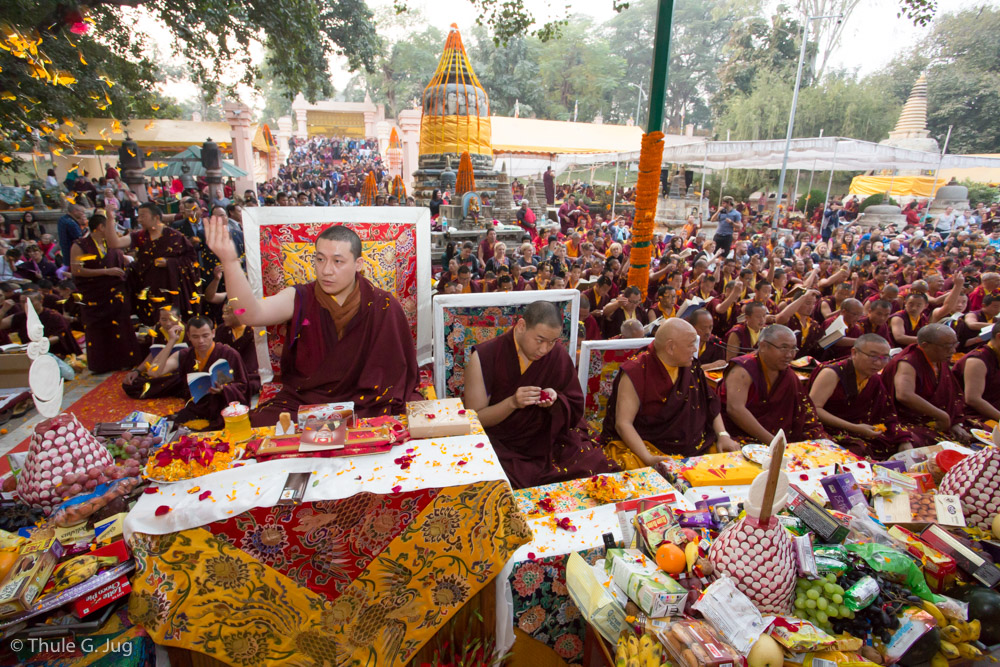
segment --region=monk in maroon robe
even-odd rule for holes
[[[638,357],[624,362],[615,378],[604,421],[601,442],[608,457],[624,469],[636,469],[654,465],[668,455],[695,456],[705,453],[715,444],[720,451],[734,451],[738,446],[725,432],[718,396],[709,384],[699,363],[694,357],[699,337],[693,326],[680,318],[671,318],[658,328],[654,341]]]
[[[863,334],[875,334],[880,336],[891,343],[891,332],[888,325],[888,319],[893,311],[891,303],[887,301],[877,300],[872,302],[868,310],[868,315],[858,320],[858,325]]]
[[[84,329],[87,354],[87,365],[91,372],[97,374],[132,367],[140,360],[140,349],[131,320],[131,304],[125,281],[126,265],[123,251],[107,246],[107,236],[114,233],[114,220],[107,220],[103,215],[94,215],[89,219],[90,235],[76,240],[72,245],[70,266],[82,299],[81,317]]]
[[[827,330],[842,315],[844,323],[847,327],[843,337],[836,341],[820,353],[822,358],[827,361],[832,361],[842,359],[851,356],[855,341],[864,333],[858,323],[865,313],[861,302],[852,298],[847,298],[840,305],[840,310],[831,314],[823,323],[821,332],[825,335]]]
[[[403,414],[408,400],[417,400],[418,369],[411,330],[402,307],[390,293],[377,288],[359,273],[363,266],[361,239],[351,228],[332,224],[317,237],[314,256],[317,281],[284,289],[276,295],[260,300],[254,295],[244,273],[224,216],[214,215],[206,223],[206,241],[222,264],[228,293],[240,323],[249,326],[266,326],[287,323],[285,343],[281,355],[281,391],[250,414],[254,426],[274,426],[283,411],[292,413],[294,419],[300,405],[353,401],[356,416],[363,417]]]
[[[877,460],[885,460],[901,449],[910,449],[910,434],[899,425],[894,404],[879,373],[890,360],[890,347],[886,340],[873,334],[863,334],[854,341],[850,357],[822,365],[813,372],[809,385],[809,393],[821,422],[832,439],[857,455]]]
[[[128,268],[129,285],[135,299],[134,308],[142,324],[151,325],[156,321],[158,308],[163,305],[171,305],[178,316],[184,320],[201,310],[197,306],[196,286],[200,283],[197,252],[188,237],[163,223],[161,210],[154,204],[148,202],[141,205],[138,212],[138,219],[142,229],[122,237],[108,238],[109,246],[119,248],[132,247],[135,251],[135,260]]]
[[[965,422],[983,422],[987,420],[1000,421],[1000,327],[994,327],[989,342],[966,354],[954,367],[954,374],[964,390],[965,410]]]
[[[579,306],[579,319],[581,327],[580,336],[581,340],[601,340],[601,331],[596,319],[591,313],[591,305],[585,296],[581,295]]]
[[[589,439],[583,419],[584,397],[572,360],[561,342],[562,316],[551,302],[537,301],[528,306],[519,322],[504,334],[477,346],[465,369],[465,405],[476,411],[512,486],[516,489],[575,479],[618,470],[618,466],[606,458],[602,450]]]
[[[889,324],[891,335],[890,343],[901,348],[916,344],[918,331],[929,322],[926,311],[928,300],[927,296],[920,292],[911,292],[907,297],[904,303],[904,309],[892,314],[889,319]]]
[[[788,440],[792,442],[827,437],[818,419],[814,407],[804,386],[789,365],[798,355],[795,333],[783,325],[770,325],[761,332],[758,349],[755,353],[734,358],[730,363],[719,389],[724,408],[724,420],[728,431],[738,443],[770,443],[779,429],[783,429]]]
[[[726,341],[726,361],[730,360],[736,357],[751,353],[757,348],[760,333],[763,328],[767,314],[766,308],[763,304],[751,301],[743,306],[744,322],[735,325],[727,332]]]
[[[43,327],[45,336],[50,340],[49,352],[59,357],[82,354],[82,350],[74,337],[67,321],[61,314],[43,307],[43,295],[38,290],[22,290],[21,297],[21,310],[11,315],[6,315],[7,310],[0,310],[0,330],[13,332],[17,334],[22,344],[26,344],[30,342],[27,331],[27,322],[26,301],[30,299]]]
[[[605,308],[602,326],[602,334],[605,339],[613,338],[621,333],[622,324],[627,320],[633,319],[637,320],[643,325],[648,323],[648,315],[643,305],[643,298],[641,292],[637,287],[630,286],[625,289],[623,294]]]
[[[950,370],[950,359],[957,347],[957,335],[952,329],[942,324],[927,324],[917,334],[917,344],[910,345],[892,359],[883,371],[883,380],[894,401],[901,425],[912,433],[915,446],[935,445],[939,440],[960,440],[967,443],[971,437],[962,425],[965,409],[961,386]]]
[[[176,354],[172,354],[172,348],[179,337],[179,332],[174,328],[166,346],[154,360],[157,370],[150,374],[154,377],[176,373],[185,379],[176,386],[180,389],[175,395],[192,399],[173,418],[176,424],[186,424],[200,419],[208,422],[196,430],[221,430],[225,422],[220,412],[230,403],[249,404],[248,381],[239,353],[229,346],[216,342],[211,321],[198,315],[186,323],[185,333],[190,346]],[[225,360],[228,364],[233,379],[223,383],[214,383],[208,393],[196,402],[192,398],[187,380],[188,374],[201,372],[208,373],[218,360]]]
[[[687,320],[695,329],[699,337],[699,344],[697,359],[704,370],[712,370],[724,367],[726,363],[726,344],[712,333],[714,325],[714,320],[710,311],[704,308],[700,308],[689,315]]]
[[[982,307],[978,310],[971,310],[960,319],[956,330],[958,335],[960,351],[967,351],[985,344],[980,335],[983,329],[993,324],[1000,313],[1000,296],[988,295],[983,300]]]
[[[798,346],[803,356],[818,356],[822,350],[818,343],[824,334],[821,324],[812,317],[819,294],[816,290],[807,290],[804,294],[784,308],[776,317],[776,323],[785,325],[798,335]]]
[[[239,353],[244,365],[248,379],[249,392],[251,396],[260,394],[261,384],[259,372],[259,364],[256,347],[256,337],[253,328],[241,324],[234,314],[232,305],[228,303],[222,309],[223,324],[217,327],[215,331],[215,340],[234,349]]]

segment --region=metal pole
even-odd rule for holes
[[[611,215],[612,219],[614,219],[616,207],[616,202],[617,188],[619,169],[619,161],[616,160],[615,164],[616,166],[614,183],[613,190],[613,200],[612,204]]]
[[[639,115],[641,110],[642,92],[642,88],[640,83],[638,86],[637,102],[636,119],[636,126],[639,126]]]
[[[794,125],[794,121],[798,95],[801,82],[809,25],[809,17],[807,16],[803,24],[800,51],[796,77],[786,134],[786,139],[781,170],[779,178],[776,207],[776,214],[772,221],[772,228],[777,228],[780,216],[781,204],[789,154]]]
[[[795,184],[793,190],[793,194],[792,198],[789,203],[790,207],[792,203],[797,201],[799,179],[801,171],[802,170],[798,169],[796,175]]]
[[[936,188],[943,157],[946,152],[950,139],[953,126],[950,125],[947,134],[939,159],[939,163],[935,172],[935,176],[932,187],[930,200],[921,219],[922,222],[928,217],[930,204],[936,196]]]
[[[663,115],[665,103],[670,52],[670,46],[674,0],[659,0],[657,13],[656,28],[653,55],[651,82],[649,94],[649,110],[646,133],[657,132],[663,130]]]
[[[706,139],[705,146],[705,157],[703,165],[702,164],[703,169],[701,181],[701,190],[699,198],[699,220],[702,216],[702,207],[705,200],[705,182],[707,169],[708,155],[708,142]]]
[[[836,157],[839,145],[839,141],[835,141],[834,148],[833,158],[831,165],[830,173],[826,195],[826,199],[824,203],[824,216],[826,210],[829,205],[830,197],[830,193],[832,186],[832,182],[835,165]]]

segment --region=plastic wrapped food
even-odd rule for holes
[[[674,664],[680,667],[735,667],[742,664],[742,658],[738,652],[723,641],[713,629],[706,622],[693,620],[680,620],[671,624],[668,629],[658,631],[657,636],[672,656]]]

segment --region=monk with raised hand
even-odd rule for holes
[[[353,230],[341,225],[331,225],[317,237],[313,259],[317,280],[307,284],[288,287],[272,297],[256,298],[241,266],[225,217],[216,215],[206,223],[206,242],[222,264],[229,298],[239,323],[250,326],[288,325],[281,360],[281,391],[250,414],[254,426],[274,425],[282,412],[296,413],[300,405],[353,401],[356,416],[369,417],[404,413],[406,401],[417,399],[418,372],[413,338],[402,307],[390,293],[377,288],[360,273],[363,267],[361,240]]]
[[[822,332],[825,336],[826,330],[835,322],[838,317],[842,316],[847,329],[845,335],[823,351],[822,355],[827,362],[840,359],[850,356],[856,340],[865,333],[858,323],[864,315],[863,303],[853,298],[847,298],[840,304],[840,308],[825,319],[822,325]]]
[[[623,363],[615,379],[609,400],[601,439],[606,455],[625,470],[651,466],[670,455],[695,456],[705,453],[714,445],[721,451],[733,451],[738,447],[725,430],[718,397],[707,381],[701,366],[694,356],[698,345],[698,335],[694,327],[682,318],[670,318],[658,328],[653,342],[637,357]]]
[[[971,437],[962,425],[965,407],[961,387],[950,368],[950,359],[958,344],[956,332],[945,324],[926,324],[917,334],[917,343],[908,346],[889,363],[883,371],[883,381],[894,400],[900,423],[912,433],[915,446],[930,446],[943,439],[958,439],[967,443]]]
[[[849,358],[822,365],[815,370],[810,380],[809,395],[816,409],[819,419],[832,439],[859,456],[883,460],[901,450],[910,448],[910,434],[899,426],[895,406],[879,374],[890,360],[890,347],[888,341],[876,334],[863,334],[853,341]]]
[[[560,312],[551,302],[537,301],[527,306],[517,324],[502,335],[476,346],[465,370],[464,403],[469,409],[475,409],[513,488],[525,488],[619,470],[587,436],[583,420],[584,398],[573,362],[561,341],[563,319]]]
[[[989,342],[966,354],[954,367],[954,374],[963,386],[964,394],[966,420],[989,420],[1000,421],[1000,326],[993,326]],[[987,296],[986,301],[997,297]]]
[[[728,431],[736,441],[745,444],[771,442],[779,429],[783,429],[789,441],[799,441],[827,437],[805,388],[789,365],[798,355],[795,332],[783,325],[771,325],[761,331],[757,352],[734,358],[726,371],[723,382],[720,386],[720,394],[724,407],[724,420]]]

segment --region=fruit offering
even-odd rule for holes
[[[836,575],[828,574],[818,580],[798,579],[795,591],[794,612],[796,616],[809,621],[832,635],[834,619],[854,619],[855,613],[846,605],[844,588],[838,584]]]
[[[99,441],[111,452],[117,462],[127,465],[131,461],[135,461],[140,468],[145,465],[148,459],[158,448],[162,442],[162,437],[149,435],[142,436],[126,432],[114,439],[98,437]]]
[[[19,502],[6,502],[0,503],[0,529],[8,532],[15,533],[22,527],[35,525],[43,518],[44,514],[40,509],[34,508]]]
[[[182,434],[179,438],[161,448],[150,457],[146,465],[146,475],[151,479],[168,482],[185,480],[228,469],[240,454],[222,437],[198,437]]]
[[[17,493],[23,501],[48,513],[64,499],[60,489],[68,477],[73,480],[67,489],[79,484],[81,492],[92,481],[91,489],[96,487],[98,478],[110,467],[115,467],[111,453],[70,413],[64,413],[53,418],[41,421],[34,429],[25,463],[18,480]]]

